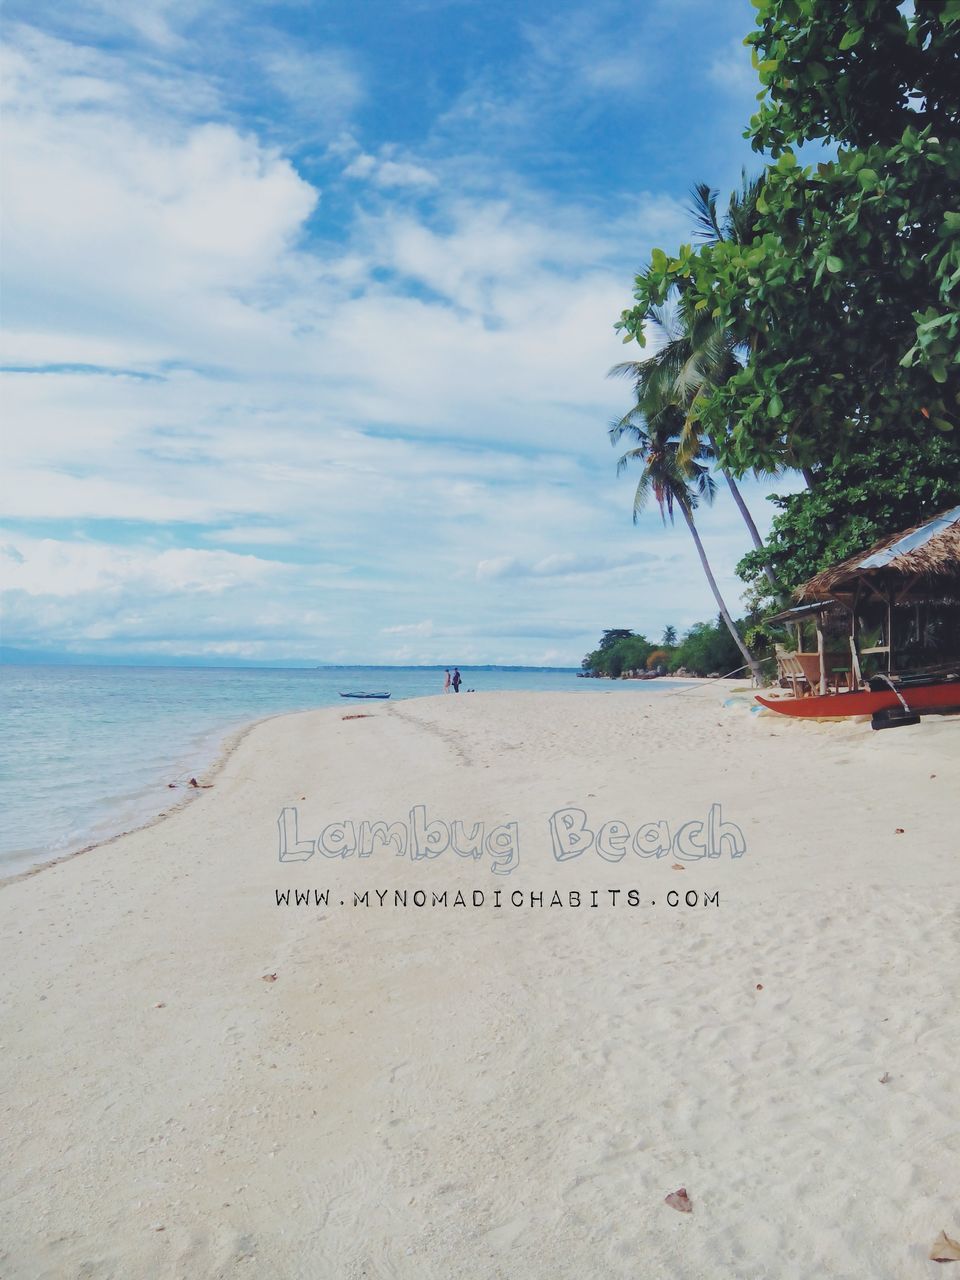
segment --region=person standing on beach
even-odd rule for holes
[[[462,680],[461,674],[458,668],[455,667],[452,678],[452,685],[455,693],[459,693],[459,691]]]
[[[445,669],[443,685],[443,690],[444,694],[450,693],[451,677],[449,669]]]

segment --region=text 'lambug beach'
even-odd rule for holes
[[[331,859],[364,858],[386,852],[418,862],[433,859],[448,851],[475,861],[489,858],[491,872],[507,875],[520,864],[520,829],[516,820],[498,824],[487,830],[483,822],[428,820],[426,805],[412,807],[407,821],[338,821],[327,823],[313,839],[302,835],[298,808],[285,805],[278,819],[280,862],[303,862],[318,854]],[[587,812],[571,805],[554,812],[545,824],[553,859],[562,863],[592,852],[607,863],[621,862],[630,852],[642,858],[662,858],[670,855],[688,862],[724,857],[741,858],[747,849],[741,827],[722,818],[720,803],[711,804],[706,819],[681,823],[671,835],[671,825],[663,820],[642,823],[634,830],[625,822],[615,818],[589,827]]]

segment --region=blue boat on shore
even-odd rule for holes
[[[340,696],[345,698],[366,699],[389,699],[391,695],[390,692],[340,692]]]

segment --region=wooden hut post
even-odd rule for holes
[[[858,616],[857,611],[862,588],[862,584],[858,579],[850,608],[851,616],[851,630],[849,639],[851,654],[851,690],[860,689],[863,685],[863,680],[859,657],[858,644]]]
[[[828,686],[825,651],[825,644],[822,619],[822,615],[817,614],[816,625],[818,659],[820,667],[819,693],[824,696],[828,691]]]
[[[854,690],[861,688],[863,684],[862,672],[860,667],[859,656],[855,639],[852,633],[849,639],[850,643],[851,657],[851,689]]]
[[[888,663],[888,674],[891,674],[893,670],[893,618],[894,592],[891,588],[887,597],[887,633]]]

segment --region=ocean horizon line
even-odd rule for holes
[[[0,667],[68,667],[106,669],[197,670],[229,671],[252,670],[302,671],[319,670],[365,670],[436,671],[456,667],[473,671],[547,671],[568,672],[581,670],[580,664],[549,665],[514,663],[440,661],[427,663],[317,662],[293,660],[221,662],[208,662],[196,659],[180,661],[141,659],[137,661],[115,660],[106,658],[86,659],[74,654],[68,657],[19,654],[14,658],[0,654]]]

